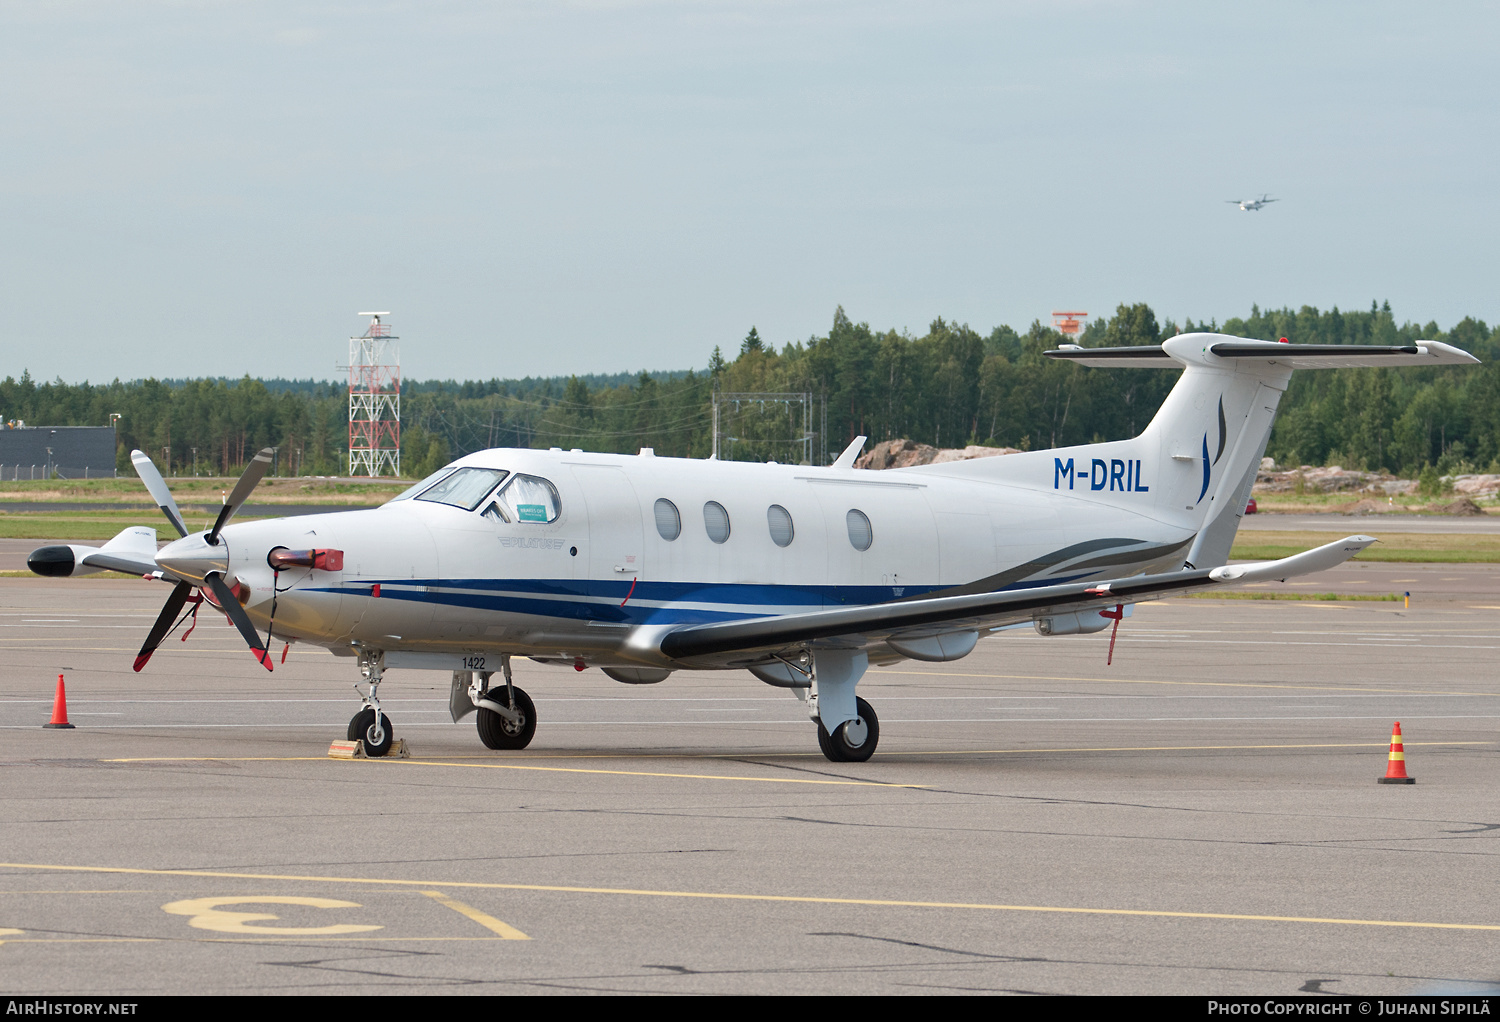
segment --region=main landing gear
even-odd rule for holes
[[[505,688],[489,688],[490,672],[479,672],[478,679],[470,685],[469,696],[477,710],[476,726],[479,737],[485,746],[493,750],[520,750],[526,748],[534,736],[536,725],[536,713],[533,702],[525,692],[513,684],[509,656],[505,655],[500,659],[505,681]]]
[[[838,763],[868,761],[874,753],[879,741],[879,720],[871,705],[854,694],[855,685],[868,667],[868,658],[862,650],[820,650],[812,656],[812,671],[783,660],[799,674],[809,675],[807,686],[793,686],[793,691],[806,702],[809,715],[816,725],[819,748],[828,760]]]

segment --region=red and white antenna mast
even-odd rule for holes
[[[398,339],[382,321],[390,312],[358,312],[373,319],[364,335],[350,338],[349,373],[349,476],[385,476],[400,476],[400,372]]]
[[[1071,338],[1077,335],[1081,330],[1088,314],[1084,311],[1059,311],[1053,310],[1052,315],[1055,329]]]

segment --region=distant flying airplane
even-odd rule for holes
[[[1239,199],[1233,200],[1225,200],[1230,203],[1238,205],[1240,211],[1257,211],[1267,204],[1280,200],[1270,198],[1268,193],[1263,193],[1260,199],[1248,200]]]
[[[190,533],[162,476],[143,452],[131,454],[137,471],[179,538],[158,551],[154,529],[130,527],[101,548],[59,544],[34,551],[27,564],[40,575],[69,577],[109,568],[165,581],[173,587],[134,664],[136,670],[205,602],[227,616],[268,671],[272,641],[328,648],[370,685],[346,733],[377,757],[390,751],[393,729],[375,694],[386,669],[449,672],[452,719],[476,712],[479,739],[491,749],[522,750],[536,730],[536,706],[512,678],[513,657],[601,670],[629,685],[663,682],[673,671],[739,669],[802,700],[829,761],[867,761],[879,740],[879,722],[855,686],[871,665],[960,659],[993,633],[1032,625],[1044,636],[1082,635],[1115,626],[1135,602],[1305,574],[1337,565],[1376,540],[1358,534],[1277,561],[1228,563],[1282,394],[1296,369],[1476,363],[1472,354],[1431,340],[1399,346],[1287,344],[1191,332],[1152,346],[1097,348],[1064,345],[1047,356],[1092,367],[1176,369],[1181,375],[1144,433],[1132,439],[887,471],[855,470],[859,436],[829,468],[572,451],[486,450],[462,457],[380,508],[231,524],[272,460],[269,447],[254,457],[207,531]]]

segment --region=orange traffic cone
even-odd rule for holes
[[[1378,779],[1378,783],[1385,784],[1415,784],[1415,778],[1407,775],[1405,764],[1404,749],[1400,722],[1395,722],[1391,739],[1387,772],[1385,776]]]
[[[51,721],[44,725],[43,728],[62,729],[71,729],[76,727],[68,722],[64,684],[64,676],[59,673],[54,703],[54,707]]]

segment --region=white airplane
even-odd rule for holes
[[[804,700],[825,756],[836,762],[866,761],[879,743],[879,718],[855,688],[870,664],[961,659],[986,635],[1029,624],[1048,637],[1093,632],[1117,623],[1137,600],[1309,573],[1339,564],[1376,540],[1355,535],[1282,560],[1226,565],[1281,397],[1295,368],[1464,364],[1478,359],[1437,341],[1394,347],[1290,345],[1195,332],[1153,347],[1063,348],[1046,354],[1088,366],[1181,368],[1181,377],[1144,433],[1121,441],[886,471],[855,470],[861,436],[830,467],[707,461],[550,450],[495,449],[465,456],[376,509],[229,524],[270,463],[267,449],[246,468],[211,529],[189,535],[166,484],[144,453],[132,454],[143,481],[181,537],[158,551],[154,529],[129,528],[101,547],[53,546],[35,550],[27,563],[39,575],[73,575],[113,568],[175,583],[136,660],[136,671],[204,599],[224,612],[268,671],[272,642],[309,643],[350,658],[370,687],[347,732],[375,756],[390,750],[393,729],[376,696],[387,668],[451,671],[453,720],[477,709],[478,736],[491,749],[524,749],[537,727],[534,704],[512,678],[512,657],[594,668],[627,685],[660,683],[677,669],[741,669]]]
[[[1266,205],[1279,200],[1270,198],[1267,193],[1263,193],[1260,199],[1246,200],[1241,199],[1233,200],[1224,200],[1232,204],[1236,204],[1241,211],[1258,211]]]

